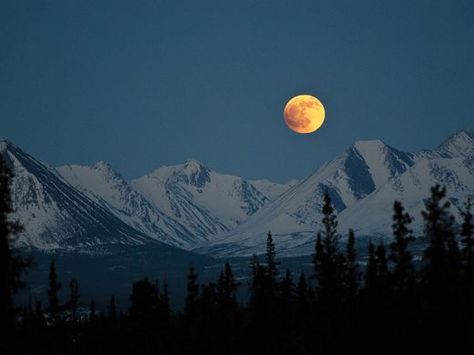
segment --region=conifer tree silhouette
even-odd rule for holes
[[[324,309],[336,309],[342,300],[343,292],[345,258],[343,254],[339,252],[339,243],[340,237],[337,231],[337,221],[334,209],[333,209],[329,195],[326,193],[324,196],[324,202],[322,210],[323,214],[323,230],[318,233],[316,244],[316,252],[313,260],[317,282],[317,293],[318,301]]]
[[[277,272],[277,266],[276,255],[275,246],[271,232],[270,230],[267,234],[266,249],[266,260],[267,264],[266,269],[267,274],[270,280],[273,282],[276,280]]]
[[[110,299],[109,306],[109,310],[108,314],[109,318],[112,322],[115,322],[117,319],[117,310],[116,305],[115,296],[112,296]]]
[[[77,280],[78,279],[72,278],[69,284],[70,293],[68,302],[71,313],[73,323],[77,321],[77,313],[79,302],[80,297],[79,290],[79,284]]]
[[[377,278],[377,263],[375,253],[375,247],[371,240],[369,241],[368,248],[368,257],[365,275],[365,289],[367,293],[369,300],[374,297],[373,295],[376,288]]]
[[[353,303],[358,291],[361,274],[360,274],[358,261],[357,258],[357,252],[355,246],[355,237],[354,232],[351,228],[349,231],[346,249],[345,260],[345,298],[349,303]]]
[[[31,266],[32,260],[29,258],[23,258],[12,246],[16,236],[22,231],[22,227],[18,221],[14,221],[10,218],[12,213],[14,212],[13,207],[10,187],[11,183],[12,174],[5,161],[2,155],[0,155],[0,330],[8,340],[8,333],[13,329],[15,321],[15,311],[13,303],[13,294],[25,285],[22,279],[22,274]]]
[[[198,276],[193,266],[194,265],[190,265],[188,270],[187,283],[187,293],[185,301],[185,306],[184,310],[185,314],[190,320],[194,319],[197,315],[197,303],[199,296],[199,285],[197,281]]]
[[[401,202],[395,200],[393,208],[393,222],[392,226],[394,241],[389,245],[390,251],[389,259],[394,265],[392,275],[392,287],[393,287],[397,297],[403,297],[407,294],[405,293],[413,291],[415,280],[415,269],[413,263],[413,257],[409,249],[409,243],[415,240],[409,227],[412,221],[411,216],[407,213],[404,212],[404,208]]]
[[[474,231],[473,216],[471,211],[472,205],[472,200],[469,198],[465,205],[465,209],[462,214],[463,216],[463,221],[461,229],[461,237],[462,251],[464,263],[465,268],[468,281],[472,285],[474,285]]]
[[[364,285],[359,285],[358,240],[351,229],[344,250],[340,246],[336,229],[337,223],[329,198],[325,198],[323,228],[317,235],[313,260],[318,292],[314,294],[308,277],[301,271],[295,286],[289,269],[280,278],[272,233],[267,234],[265,263],[260,264],[256,255],[251,259],[250,292],[247,305],[237,303],[237,290],[240,284],[228,261],[214,282],[199,285],[194,267],[189,270],[184,310],[172,313],[166,281],[160,288],[158,281],[152,283],[145,278],[134,283],[130,297],[131,305],[126,316],[116,316],[115,296],[110,299],[108,317],[95,316],[95,302],[91,299],[90,316],[71,327],[66,318],[60,323],[43,322],[40,301],[34,312],[31,299],[16,323],[18,340],[15,353],[59,354],[87,354],[107,351],[118,354],[192,354],[221,355],[254,354],[294,355],[367,353],[384,351],[389,354],[402,354],[408,349],[421,353],[471,354],[474,350],[474,315],[470,275],[474,250],[472,217],[469,200],[463,213],[463,221],[459,231],[448,209],[443,189],[435,185],[424,212],[425,236],[412,244],[411,219],[399,201],[393,204],[393,238],[387,251],[384,245],[369,243]],[[50,266],[49,310],[60,309],[58,295],[59,287],[54,260]],[[79,300],[79,282],[73,278],[70,283],[69,307],[72,313],[74,299]],[[424,258],[418,270],[415,257],[421,254]]]
[[[421,212],[424,219],[424,226],[425,236],[428,240],[428,245],[423,254],[422,275],[422,285],[427,302],[427,306],[431,307],[431,315],[439,312],[445,303],[452,295],[451,282],[457,271],[452,268],[458,253],[453,245],[455,241],[453,225],[454,219],[449,210],[450,202],[445,200],[446,196],[446,189],[436,184],[431,190],[431,195],[425,204],[425,210]]]
[[[217,283],[217,291],[218,301],[223,311],[229,311],[234,310],[238,306],[236,298],[236,294],[237,290],[241,283],[236,280],[229,262],[225,262],[224,269],[220,274]]]
[[[455,238],[454,223],[454,218],[449,210],[450,202],[446,200],[446,189],[436,184],[431,190],[431,195],[425,203],[425,210],[421,212],[424,219],[424,226],[425,236],[428,240],[428,245],[423,254],[423,258],[421,282],[423,302],[423,314],[426,325],[426,340],[432,338],[431,345],[440,351],[454,351],[454,345],[443,339],[453,337],[459,322],[460,305],[458,300],[459,284],[459,270],[455,270],[459,260],[459,252]],[[442,331],[441,324],[452,324],[448,331]]]
[[[56,265],[54,259],[50,262],[49,277],[49,288],[47,292],[49,304],[49,310],[53,324],[57,324],[59,322],[61,314],[60,303],[58,294],[61,288],[61,283],[57,281]]]
[[[346,275],[345,276],[346,262],[344,254],[339,251],[339,246],[340,236],[337,231],[338,224],[335,211],[331,204],[329,194],[325,192],[322,211],[323,215],[322,222],[323,226],[322,230],[318,232],[315,247],[315,253],[313,260],[316,282],[316,305],[317,316],[320,320],[318,330],[321,335],[320,351],[335,352],[339,351],[341,344],[335,340],[338,336],[341,329],[341,323],[343,320],[343,309]]]
[[[93,323],[95,322],[97,318],[97,314],[96,305],[93,297],[92,299],[91,297],[90,306],[89,320],[92,324]]]

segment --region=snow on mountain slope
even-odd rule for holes
[[[178,221],[198,237],[199,241],[212,239],[216,235],[229,230],[241,223],[261,207],[269,200],[251,184],[242,178],[229,175],[220,174],[213,171],[194,160],[187,160],[184,164],[173,166],[164,166],[150,174],[132,181],[132,186],[153,204],[173,219]]]
[[[16,211],[14,217],[20,221],[25,228],[16,242],[20,245],[44,249],[70,249],[116,243],[139,244],[146,242],[146,236],[124,223],[105,208],[96,203],[68,183],[58,174],[56,170],[36,160],[16,146],[2,139],[0,143],[0,152],[13,173],[12,185],[13,205]]]
[[[446,140],[439,146],[437,150],[442,153],[446,154],[453,158],[457,158],[468,159],[472,162],[472,158],[474,157],[474,130],[465,129],[458,132],[453,135]]]
[[[444,185],[449,185],[448,191],[460,204],[461,197],[472,192],[473,187],[472,174],[461,159],[448,157],[446,153],[440,152],[405,153],[395,149],[378,141],[359,141],[334,160],[324,165],[313,174],[258,211],[244,223],[233,230],[220,236],[216,241],[207,244],[196,251],[221,255],[249,255],[263,252],[265,247],[265,234],[268,230],[272,231],[277,248],[282,255],[292,255],[309,254],[313,252],[315,232],[320,228],[323,195],[327,191],[337,212],[339,213],[340,231],[344,233],[350,227],[354,227],[366,235],[380,235],[390,233],[386,226],[391,226],[391,211],[393,200],[400,197],[403,190],[411,199],[411,204],[416,204],[419,211],[423,205],[423,200],[429,195],[429,187],[438,182]],[[465,152],[469,149],[453,142],[449,146]],[[388,186],[400,186],[391,191]],[[365,225],[370,225],[370,229],[364,230]]]
[[[451,157],[461,159],[464,165],[470,170],[471,174],[474,174],[474,130],[469,130],[465,129],[458,132],[450,137],[441,144],[438,148],[438,152],[445,154]]]
[[[395,199],[401,200],[415,219],[414,230],[420,232],[421,225],[420,211],[432,185],[438,183],[446,187],[456,216],[467,197],[474,194],[474,134],[472,130],[463,130],[446,139],[436,150],[413,153],[405,153],[391,147],[378,140],[357,142],[332,161],[325,164],[308,177],[296,183],[276,184],[266,180],[248,181],[238,177],[216,173],[193,159],[179,165],[162,167],[150,174],[130,182],[126,181],[106,163],[100,162],[90,167],[72,165],[54,169],[36,160],[11,143],[1,141],[0,150],[14,173],[12,190],[16,215],[26,227],[18,243],[44,249],[66,248],[70,249],[114,243],[137,244],[158,240],[174,246],[222,256],[248,255],[264,252],[266,233],[271,229],[280,255],[302,255],[313,253],[315,232],[320,228],[323,194],[328,191],[338,215],[340,230],[343,235],[349,227],[355,228],[358,236],[384,237],[390,234],[392,206]]]
[[[92,166],[87,166],[69,165],[57,168],[60,174],[72,185],[81,191],[96,202],[109,210],[113,213],[125,223],[142,232],[152,238],[171,245],[187,249],[194,245],[196,241],[191,232],[187,230],[181,225],[167,216],[147,200],[139,193],[133,189],[129,183],[107,163],[103,162],[99,162]]]
[[[249,180],[250,183],[258,190],[270,200],[272,200],[276,198],[298,183],[298,179],[293,179],[287,183],[283,184],[275,183],[270,181],[266,179],[261,179],[259,180]]]
[[[468,162],[472,162],[474,150],[474,141],[472,132],[463,130],[445,140],[436,151],[427,151],[417,154],[416,163],[403,174],[391,177],[387,182],[376,191],[340,214],[341,228],[346,229],[353,227],[358,234],[370,236],[391,236],[391,221],[393,201],[400,200],[414,219],[412,226],[414,232],[420,234],[423,228],[423,221],[421,213],[424,207],[424,201],[429,195],[429,189],[436,184],[446,187],[448,197],[452,205],[451,211],[460,221],[460,215],[467,197],[474,194],[474,171]]]

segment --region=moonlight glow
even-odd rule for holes
[[[284,109],[284,119],[289,128],[295,132],[305,134],[314,132],[322,126],[325,118],[325,109],[321,102],[316,98],[310,95],[298,95],[289,100]]]

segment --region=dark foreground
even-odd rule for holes
[[[248,266],[233,269],[230,262],[216,269],[216,261],[202,256],[190,255],[159,245],[157,249],[120,251],[112,258],[58,258],[59,263],[50,262],[46,290],[37,289],[41,285],[33,281],[23,282],[23,272],[31,266],[30,261],[11,247],[12,237],[20,231],[20,225],[8,218],[12,211],[9,187],[10,173],[0,159],[0,354],[7,354],[239,354],[340,354],[361,353],[394,354],[421,353],[474,354],[474,229],[470,201],[466,203],[462,225],[455,225],[443,188],[434,186],[423,210],[425,248],[421,251],[422,259],[416,266],[412,252],[413,237],[409,227],[412,220],[399,202],[394,202],[393,223],[393,241],[388,245],[369,243],[363,264],[357,252],[354,233],[349,231],[346,245],[341,246],[336,217],[328,195],[324,199],[322,229],[315,238],[314,256],[307,259],[305,272],[293,275],[277,261],[271,233],[267,237],[267,250],[263,260],[251,258],[248,278],[235,277]],[[197,266],[188,268],[184,306],[172,308],[169,287],[165,280],[175,280],[177,261],[184,256]],[[116,285],[119,293],[130,286],[122,277],[137,275],[146,270],[162,275],[161,281],[144,278],[132,284],[128,307],[119,307],[110,285]],[[85,279],[87,293],[111,294],[107,307],[97,307],[95,299],[83,300],[78,278],[88,274],[104,281],[102,286]],[[13,295],[30,287],[25,307],[14,307]],[[145,264],[150,257],[158,260],[155,271]],[[74,262],[76,270],[87,270],[86,274],[67,275],[72,268]],[[237,291],[248,289],[248,297],[240,298]],[[39,292],[46,295],[44,302],[33,296]],[[45,274],[43,259],[38,272]],[[61,285],[58,274],[68,281]],[[198,282],[197,269],[203,274]]]

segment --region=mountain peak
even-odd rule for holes
[[[210,176],[209,178],[210,171],[207,167],[203,166],[199,161],[192,159],[187,159],[183,167],[178,174],[178,179],[187,183],[192,184],[198,187],[203,187],[206,183],[210,182]]]
[[[392,176],[403,173],[409,166],[413,165],[413,159],[412,154],[403,152],[391,147],[380,140],[362,140],[354,143],[350,149],[346,152],[345,169],[348,174],[353,177],[352,184],[362,185],[364,193],[359,196],[364,196],[380,186]],[[356,190],[361,189],[354,186],[351,187]]]
[[[4,154],[3,153],[10,148],[16,146],[8,140],[3,138],[1,139],[0,140],[0,153]]]
[[[470,158],[474,153],[474,130],[468,129],[464,129],[459,131],[452,135],[442,143],[438,148],[438,150],[452,157],[463,157]]]
[[[8,141],[4,139],[0,139],[0,154],[3,154],[8,148],[9,143]]]
[[[113,167],[107,162],[102,160],[97,162],[91,167],[94,169],[104,171],[113,171]]]
[[[184,166],[185,168],[196,169],[200,169],[204,167],[202,163],[197,160],[193,159],[190,158],[185,161]]]
[[[353,145],[354,148],[362,152],[372,150],[370,151],[376,150],[380,150],[388,146],[382,141],[378,139],[375,140],[364,140],[356,141]]]
[[[107,178],[109,179],[113,179],[124,180],[124,179],[121,174],[117,171],[115,169],[110,163],[101,160],[97,162],[89,168],[93,169],[91,170],[95,170],[103,175]]]

